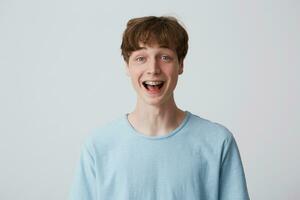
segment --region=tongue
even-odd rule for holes
[[[158,86],[152,86],[148,85],[148,87],[149,91],[156,92],[158,92],[160,90]]]

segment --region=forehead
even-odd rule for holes
[[[136,52],[147,51],[162,51],[166,52],[166,51],[171,53],[175,53],[175,50],[165,45],[161,45],[157,43],[147,44],[143,43],[139,43],[139,48],[132,52],[132,53]]]

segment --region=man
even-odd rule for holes
[[[174,17],[162,17],[148,16],[130,20],[124,33],[121,48],[126,65],[126,73],[130,78],[137,95],[136,107],[132,112],[128,113],[98,129],[87,139],[83,146],[79,163],[69,199],[76,200],[178,200],[249,200],[244,172],[237,144],[231,132],[222,125],[200,117],[186,110],[184,111],[176,106],[173,93],[176,86],[179,75],[183,73],[184,59],[188,49],[188,34]]]

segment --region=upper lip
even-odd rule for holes
[[[147,81],[160,81],[164,82],[164,80],[145,80],[141,82],[143,82],[143,83]]]

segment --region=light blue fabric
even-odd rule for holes
[[[82,147],[80,159],[70,193],[70,200],[249,200],[245,176],[237,144],[231,132],[221,124],[202,118],[186,110],[186,116],[182,123],[173,131],[163,136],[147,136],[138,132],[132,127],[127,118],[127,113],[102,127],[96,129],[87,139]]]

